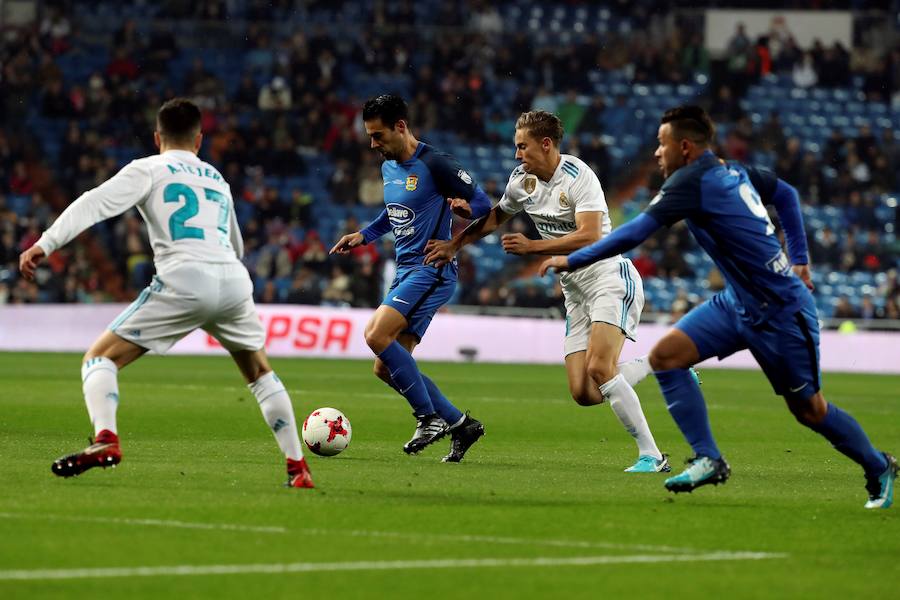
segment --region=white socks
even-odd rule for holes
[[[116,413],[119,400],[117,380],[117,366],[113,361],[105,357],[95,357],[84,362],[81,369],[85,401],[90,418],[93,425],[95,435],[105,429],[117,434],[116,419]]]
[[[625,429],[629,432],[636,442],[641,456],[651,456],[657,459],[661,459],[662,455],[657,447],[642,410],[638,396],[621,373],[599,387],[601,393],[609,402],[612,409]]]
[[[652,373],[648,355],[646,355],[618,365],[619,372],[624,378],[628,385],[632,387],[636,386],[641,381]]]
[[[283,384],[274,372],[269,372],[247,386],[257,399],[264,418],[273,433],[280,448],[287,458],[294,460],[300,460],[303,455],[290,398]]]

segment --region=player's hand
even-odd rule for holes
[[[426,255],[424,261],[425,265],[431,265],[435,267],[440,267],[449,263],[456,254],[457,250],[452,240],[440,240],[432,239],[427,242],[425,247]]]
[[[30,281],[34,279],[35,271],[38,265],[45,256],[44,250],[39,245],[33,245],[20,255],[19,265],[19,269],[24,278]]]
[[[329,254],[347,254],[352,249],[361,245],[365,242],[365,239],[361,232],[357,232],[345,235],[330,249]]]
[[[558,273],[569,271],[570,268],[567,256],[553,256],[542,263],[539,269],[539,275],[542,277],[552,270]]]
[[[802,265],[794,265],[792,268],[795,274],[797,275],[810,291],[815,290],[814,285],[812,281],[810,268],[808,264]]]
[[[532,241],[520,233],[513,233],[511,234],[504,234],[501,238],[501,243],[503,248],[507,253],[519,255],[530,254]]]
[[[448,198],[447,201],[450,208],[453,213],[460,217],[471,220],[472,216],[472,210],[470,204],[465,199],[459,198]]]

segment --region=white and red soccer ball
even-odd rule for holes
[[[325,407],[314,410],[305,420],[302,427],[302,438],[308,449],[319,456],[334,456],[343,451],[350,443],[352,430],[349,420],[342,412],[333,408]]]

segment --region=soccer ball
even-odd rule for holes
[[[352,428],[349,421],[343,413],[334,408],[324,407],[313,411],[305,420],[302,427],[302,437],[307,447],[314,453],[321,456],[334,456],[343,451],[350,444]]]

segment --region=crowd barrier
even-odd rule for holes
[[[437,314],[415,354],[418,360],[559,364],[563,363],[563,340],[565,325],[564,320]],[[364,330],[373,310],[289,305],[259,305],[258,310],[267,334],[267,350],[271,356],[289,357],[372,358],[364,339]],[[83,352],[97,336],[127,306],[115,304],[73,305],[8,305],[0,308],[0,351],[40,351]],[[821,337],[821,363],[823,371],[900,374],[900,332],[851,332],[823,331]],[[225,352],[215,340],[202,331],[196,331],[175,345],[170,354],[220,354]],[[637,342],[626,342],[622,357],[626,359],[647,353],[668,327],[647,323],[639,327]],[[743,351],[721,361],[713,359],[704,362],[703,368],[725,368],[756,369],[757,365],[749,352]]]

